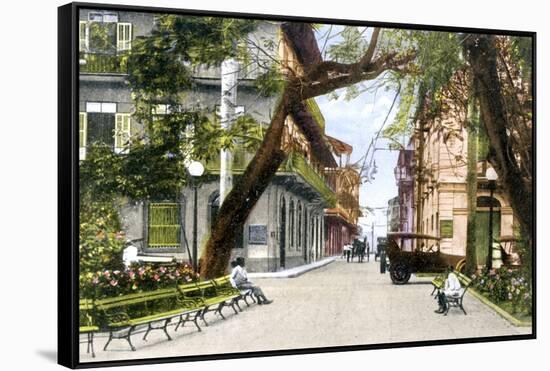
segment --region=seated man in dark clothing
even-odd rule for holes
[[[234,261],[230,263],[233,268],[230,277],[230,281],[234,287],[240,290],[252,290],[253,295],[256,297],[258,304],[271,304],[273,301],[266,298],[265,294],[263,292],[260,287],[256,286],[250,281],[249,281],[247,276],[247,272],[244,266],[245,259],[241,257],[239,257]]]

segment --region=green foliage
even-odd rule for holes
[[[87,273],[82,276],[80,296],[84,298],[94,298],[98,299],[118,296],[142,292],[148,292],[160,289],[174,287],[179,284],[183,284],[192,282],[198,279],[198,275],[193,272],[192,267],[185,263],[179,263],[166,265],[150,263],[145,264],[134,264],[127,269],[101,269]]]
[[[511,53],[512,61],[518,65],[523,76],[523,78],[528,79],[530,78],[533,64],[532,57],[532,51],[533,43],[532,38],[528,37],[511,37]]]
[[[486,296],[493,302],[498,304],[507,303],[511,306],[513,313],[525,314],[530,315],[532,312],[532,289],[530,277],[524,275],[522,271],[509,269],[503,265],[501,268],[488,271],[486,269],[479,273],[472,276],[474,280],[473,288]]]
[[[414,113],[415,104],[417,103],[417,97],[415,94],[416,87],[414,82],[405,81],[405,87],[400,94],[400,98],[398,112],[397,112],[392,124],[388,126],[383,130],[382,135],[385,138],[393,141],[395,145],[400,146],[400,137],[404,136],[409,137],[412,133],[412,129],[411,120]]]
[[[384,38],[380,43],[381,52],[389,52],[397,50],[399,54],[415,51],[416,57],[413,63],[409,67],[408,74],[392,74],[389,83],[403,86],[400,93],[399,109],[393,123],[385,129],[384,136],[394,140],[399,136],[411,134],[417,112],[423,107],[425,96],[430,92],[432,96],[430,110],[432,114],[437,114],[441,104],[441,91],[450,81],[455,72],[459,70],[465,63],[462,56],[462,35],[452,32],[442,32],[407,30],[389,30],[383,34]]]
[[[281,74],[277,65],[273,64],[266,71],[258,76],[254,81],[254,85],[260,95],[264,97],[270,97],[282,92],[284,87],[284,78]]]
[[[121,230],[118,213],[112,202],[93,202],[88,199],[81,199],[79,218],[80,218],[79,239],[79,275],[80,289],[85,291],[86,283],[90,276],[94,272],[101,269],[122,269],[122,253],[125,243],[125,237]]]
[[[90,22],[89,27],[89,45],[91,50],[97,52],[105,52],[107,53],[116,50],[115,39],[115,30],[116,24],[114,23]]]
[[[111,202],[119,190],[119,178],[122,168],[122,158],[114,153],[111,147],[105,144],[99,143],[91,143],[87,149],[86,159],[80,163],[79,170],[80,188],[79,186],[81,200],[85,200],[88,202],[101,202],[106,203]]]
[[[343,63],[354,63],[359,61],[365,52],[368,46],[368,42],[363,38],[364,30],[360,31],[358,27],[352,26],[345,26],[340,35],[342,41],[336,44],[331,45],[327,50],[327,54],[332,60]]]

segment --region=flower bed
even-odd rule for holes
[[[470,277],[474,280],[472,288],[481,294],[507,312],[522,320],[529,320],[532,312],[532,291],[531,280],[527,278],[523,271],[510,269],[504,266],[500,268],[487,271],[486,269]]]
[[[150,264],[144,265],[134,264],[127,270],[106,270],[86,273],[81,283],[81,297],[92,298],[100,298],[117,296],[139,292],[150,291],[164,288],[173,287],[178,284],[192,282],[198,279],[198,275],[193,272],[192,267],[185,263],[175,263],[167,265],[160,265]]]

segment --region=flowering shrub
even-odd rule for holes
[[[532,308],[532,291],[531,282],[522,271],[517,270],[513,270],[503,266],[498,269],[484,270],[479,273],[472,275],[472,279],[474,279],[473,288],[486,296],[492,301],[496,303],[510,303],[514,313],[518,313],[531,314]]]
[[[194,273],[191,267],[187,264],[181,264],[178,263],[166,266],[161,265],[157,266],[151,264],[145,265],[134,264],[127,270],[103,270],[95,272],[90,272],[84,275],[84,282],[81,282],[81,295],[84,297],[93,297],[97,298],[110,297],[171,287],[176,285],[194,281],[198,279],[198,275]]]

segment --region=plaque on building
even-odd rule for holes
[[[267,243],[267,225],[249,225],[249,231],[248,242],[249,244],[262,245],[266,245]]]
[[[452,238],[453,236],[453,220],[451,219],[449,220],[441,220],[440,223],[440,237],[443,238]]]

